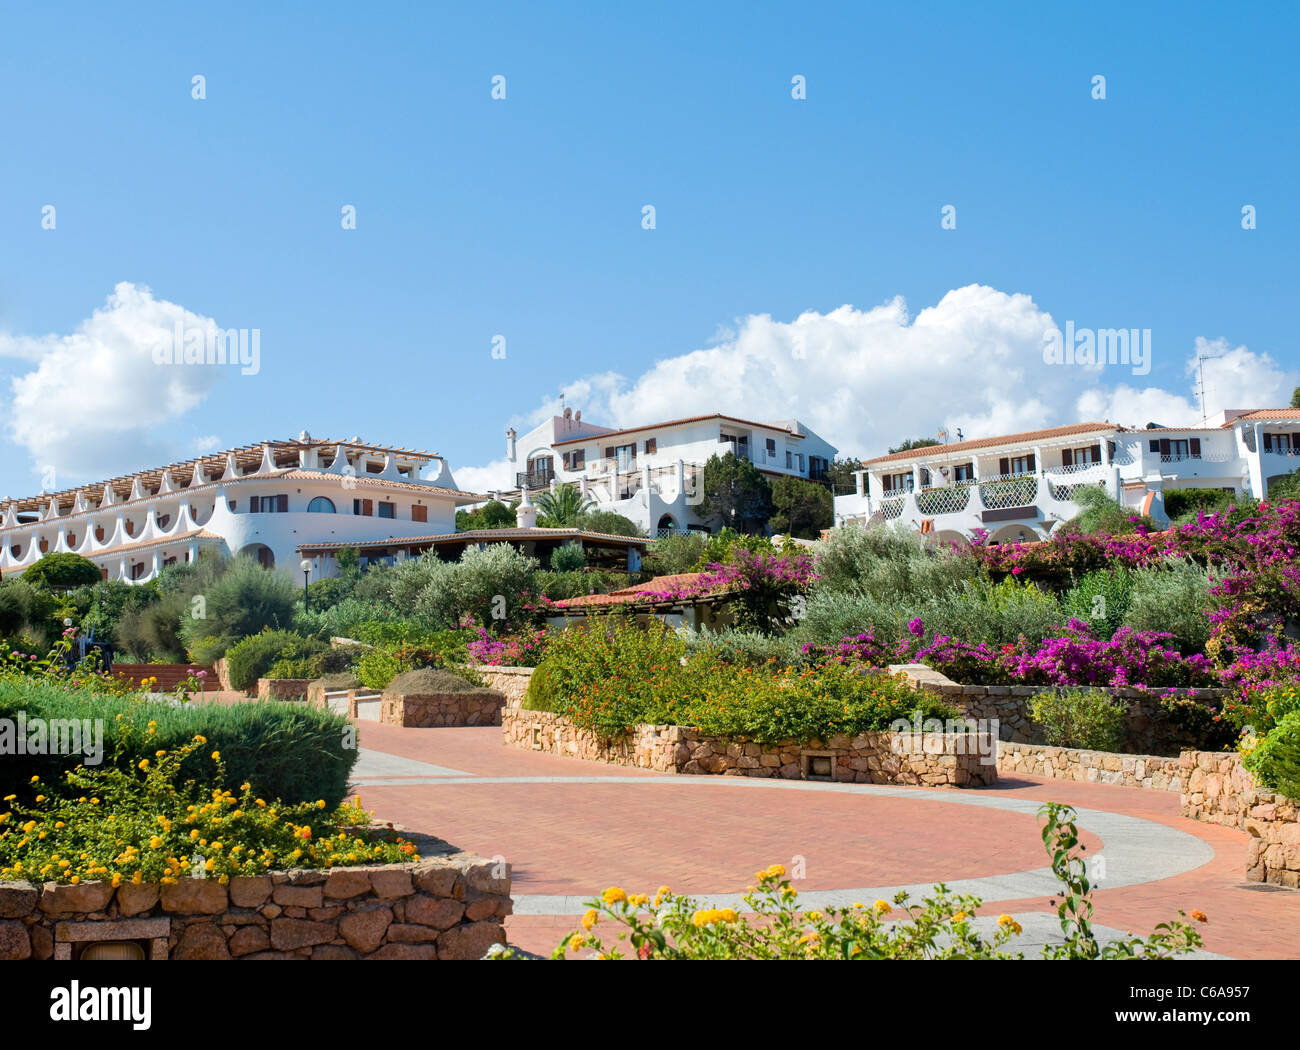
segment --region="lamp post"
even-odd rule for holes
[[[309,612],[309,592],[308,588],[312,566],[312,562],[304,557],[300,563],[300,567],[304,574],[304,612]]]

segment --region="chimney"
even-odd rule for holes
[[[516,461],[516,444],[517,432],[512,428],[508,428],[506,432],[507,442],[507,460],[512,463]]]
[[[523,487],[522,492],[522,498],[516,512],[517,528],[532,528],[536,526],[537,516],[536,507],[530,503],[527,487]]]

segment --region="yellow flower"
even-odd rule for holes
[[[198,829],[192,829],[190,835],[191,841],[199,838],[200,833]]]
[[[39,803],[45,801],[45,796],[42,794],[36,796],[35,801]]]
[[[967,913],[960,911],[952,915],[952,921],[957,922],[966,920],[968,918]]]
[[[819,910],[815,910],[807,914],[807,918],[811,921],[818,921],[822,918],[822,914]]]
[[[604,891],[602,898],[608,904],[618,903],[627,899],[627,895],[624,890],[618,887],[610,887]]]
[[[34,820],[30,820],[22,826],[25,833],[29,833],[33,831],[36,826],[36,822]]]
[[[596,909],[588,909],[584,915],[582,921],[582,925],[588,932],[600,920]]]
[[[889,903],[882,899],[878,899],[873,903],[873,908],[878,915],[882,915],[890,913],[892,909]]]
[[[220,760],[220,754],[219,750],[214,750],[211,754],[211,758],[214,760]]]
[[[576,933],[570,940],[568,946],[570,951],[577,951],[584,945],[585,941],[582,935]]]
[[[158,849],[162,844],[162,839],[158,836],[153,836],[150,841],[150,849]]]
[[[785,875],[785,869],[783,865],[777,864],[769,866],[766,870],[767,877],[774,879],[779,878]]]
[[[138,764],[138,768],[142,770],[147,770],[149,765],[149,761],[147,758],[141,760]]]
[[[998,926],[1007,929],[1016,935],[1023,933],[1023,926],[1010,915],[1004,914],[998,917]]]

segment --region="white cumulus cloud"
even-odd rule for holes
[[[29,337],[0,332],[0,356],[27,362],[32,367],[13,377],[5,424],[9,437],[29,453],[33,474],[53,475],[56,488],[120,471],[124,465],[163,462],[183,452],[187,443],[177,435],[158,432],[194,409],[204,400],[227,369],[213,366],[155,364],[155,348],[171,347],[178,323],[185,332],[215,330],[215,321],[163,299],[156,299],[148,287],[121,281],[100,307],[71,333]],[[203,438],[196,443],[203,446],[213,439]]]

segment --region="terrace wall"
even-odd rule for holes
[[[497,666],[491,665],[476,665],[474,669],[484,680],[488,687],[505,694],[507,706],[518,707],[528,689],[534,669],[529,667]]]
[[[890,670],[907,676],[915,686],[940,695],[961,709],[969,718],[999,721],[1000,739],[1012,743],[1044,744],[1042,729],[1030,719],[1029,706],[1034,696],[1058,687],[1015,685],[964,685],[952,681],[939,672],[923,664],[891,665]],[[1175,756],[1185,747],[1200,748],[1212,743],[1205,735],[1181,727],[1151,692],[1128,688],[1098,687],[1100,691],[1127,701],[1128,715],[1124,730],[1126,753],[1146,757],[1152,754]],[[1181,689],[1178,694],[1196,700],[1217,700],[1228,696],[1228,690],[1215,688]]]
[[[217,880],[183,879],[172,885],[85,883],[79,885],[0,883],[0,960],[75,959],[86,944],[107,940],[139,942],[150,959],[480,959],[493,943],[506,943],[502,921],[511,911],[509,867],[465,852],[406,864],[281,872],[258,877],[239,877],[222,886]]]
[[[458,692],[412,694],[385,690],[382,695],[379,721],[385,724],[419,728],[486,725],[501,725],[506,696],[495,689],[472,689]],[[349,693],[351,716],[355,718],[355,690]]]
[[[869,732],[852,738],[843,735],[801,743],[795,741],[767,744],[710,736],[686,727],[638,725],[625,735],[607,740],[559,715],[507,707],[502,718],[504,742],[507,746],[675,774],[742,776],[930,786],[979,787],[997,781],[997,764],[983,757],[993,754],[994,741],[970,735]]]
[[[302,700],[306,698],[312,679],[280,679],[258,678],[257,696],[258,700]]]

